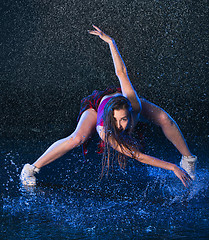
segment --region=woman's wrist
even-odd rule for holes
[[[178,165],[172,164],[172,169],[170,170],[174,171],[178,169],[180,167],[176,166]]]
[[[110,45],[115,45],[115,41],[112,37],[108,43]]]

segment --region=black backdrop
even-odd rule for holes
[[[208,111],[209,101],[207,97],[208,89],[208,77],[207,73],[208,63],[208,5],[206,0],[197,1],[187,0],[148,0],[144,1],[136,0],[86,0],[3,0],[0,5],[1,26],[0,43],[1,60],[0,67],[1,72],[0,87],[1,91],[0,98],[1,137],[11,138],[48,137],[55,136],[59,138],[69,134],[75,127],[81,99],[95,89],[101,90],[110,85],[118,85],[118,81],[114,74],[114,69],[108,46],[99,39],[88,34],[87,30],[92,28],[92,24],[96,25],[114,38],[127,66],[130,78],[139,94],[164,108],[179,124],[183,132],[190,132],[200,135],[207,134],[208,124]]]

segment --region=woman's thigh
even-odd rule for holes
[[[167,112],[160,107],[150,102],[145,99],[139,99],[141,100],[142,108],[141,114],[143,118],[147,119],[149,121],[154,123],[158,125],[162,125],[162,122],[169,120],[170,122],[172,119]]]
[[[80,138],[82,142],[86,141],[95,131],[96,127],[97,117],[97,112],[92,108],[90,108],[83,112],[80,118],[76,128],[72,135],[71,136]]]

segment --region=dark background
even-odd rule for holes
[[[0,223],[0,239],[157,239],[206,239],[208,235],[208,205],[209,191],[208,156],[208,119],[209,113],[208,86],[208,1],[202,0],[87,0],[0,0],[0,141]],[[19,175],[24,164],[34,162],[47,148],[51,143],[70,134],[76,126],[81,99],[96,89],[102,90],[109,85],[118,85],[108,45],[97,38],[88,34],[87,30],[92,28],[92,24],[96,25],[114,38],[127,66],[130,78],[139,94],[164,108],[178,123],[187,140],[193,154],[198,155],[197,180],[188,189],[184,188],[179,179],[169,171],[145,165],[130,159],[125,170],[121,170],[116,162],[109,172],[108,178],[100,179],[102,156],[96,153],[97,142],[92,140],[88,146],[89,151],[84,161],[81,146],[43,168],[37,178],[37,187],[25,188],[19,184]],[[159,128],[149,126],[145,140],[145,153],[179,165],[180,156],[176,149],[168,143]]]
[[[1,122],[0,126],[1,138],[61,138],[72,132],[75,127],[81,99],[96,89],[102,90],[110,85],[119,85],[114,73],[114,69],[108,45],[97,38],[88,34],[87,30],[92,28],[92,24],[96,25],[114,38],[126,64],[130,78],[138,93],[166,110],[179,124],[183,132],[191,135],[208,135],[208,71],[208,4],[206,0],[195,1],[167,0],[157,1],[121,0],[81,0],[9,0],[1,1],[0,8],[1,23],[0,46],[1,57],[0,66],[1,73],[0,82],[0,116]]]

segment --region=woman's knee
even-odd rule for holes
[[[82,134],[75,132],[72,134],[66,139],[68,143],[72,143],[69,145],[73,144],[73,147],[75,147],[79,146],[84,143],[86,138]]]
[[[158,117],[159,125],[162,127],[170,127],[176,124],[175,123],[174,121],[168,113],[163,110],[161,110]]]

